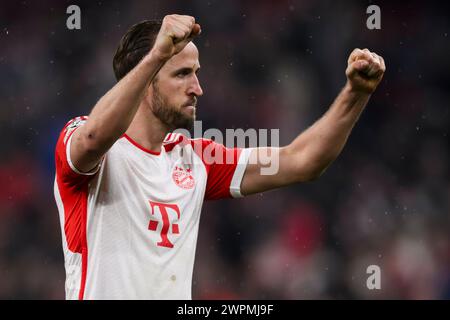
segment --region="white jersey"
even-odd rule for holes
[[[59,212],[65,261],[66,279],[66,299],[191,299],[191,287],[200,214],[204,199],[217,199],[229,197],[240,197],[240,186],[251,149],[228,148],[207,139],[188,139],[179,134],[168,134],[160,153],[155,153],[140,146],[126,135],[117,140],[103,158],[97,169],[90,173],[82,173],[77,170],[70,159],[70,145],[73,132],[87,121],[87,117],[78,117],[68,122],[60,134],[55,153],[56,169],[54,192]],[[200,150],[205,150],[205,146],[214,148],[213,155],[222,154],[224,159],[229,156],[234,159],[230,165],[208,161]]]

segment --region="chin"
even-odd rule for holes
[[[195,119],[195,117],[182,117],[184,118],[179,118],[177,122],[176,120],[172,125],[171,127],[175,130],[176,129],[184,129],[191,130],[193,127]]]

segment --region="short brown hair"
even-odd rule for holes
[[[113,67],[117,82],[121,79],[137,65],[147,53],[149,53],[155,42],[158,33],[162,24],[162,20],[145,20],[132,26],[121,39],[118,47],[113,59]]]

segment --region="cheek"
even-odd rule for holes
[[[168,101],[170,101],[172,105],[178,106],[183,103],[185,102],[186,98],[185,93],[186,89],[185,85],[185,81],[181,80],[179,80],[169,85],[166,94],[166,98],[167,96]]]
[[[186,95],[185,95],[187,83],[185,79],[171,78],[165,78],[159,78],[158,85],[158,90],[159,94],[163,97],[166,104],[173,107],[179,108],[182,104],[186,102]]]
[[[183,79],[171,78],[169,79],[160,80],[159,83],[158,88],[160,92],[167,96],[172,96],[181,92],[182,93],[184,89],[185,85],[185,81]]]

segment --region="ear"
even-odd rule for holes
[[[145,91],[141,102],[143,107],[146,109],[148,109],[148,108],[152,110],[152,98],[154,93],[154,89],[152,84],[151,83]]]

